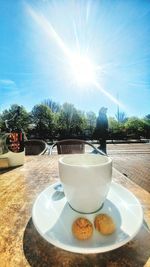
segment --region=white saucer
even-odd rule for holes
[[[127,243],[136,235],[140,228],[143,221],[143,211],[140,203],[134,195],[122,186],[113,182],[103,207],[100,211],[94,214],[83,215],[80,213],[73,211],[68,204],[64,195],[63,192],[59,192],[54,189],[56,184],[50,186],[42,192],[38,196],[33,206],[32,215],[33,222],[36,228],[40,235],[50,243],[56,246],[65,250],[78,253],[99,253],[109,251],[117,248]],[[81,241],[77,240],[73,235],[71,230],[73,221],[77,218],[82,216],[87,218],[93,223],[95,216],[100,213],[106,213],[110,215],[113,219],[116,225],[116,230],[113,234],[108,236],[104,236],[95,230],[93,235],[90,240]]]

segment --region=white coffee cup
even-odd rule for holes
[[[109,190],[112,178],[112,161],[109,157],[101,155],[93,154],[68,154],[70,155],[65,155],[59,159],[59,171],[60,179],[64,188],[64,192],[68,202],[73,209],[79,212],[84,213],[92,213],[98,211],[101,207],[105,200]]]

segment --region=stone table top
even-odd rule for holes
[[[41,237],[36,230],[32,221],[31,214],[33,204],[38,194],[51,184],[55,182],[59,181],[58,170],[58,155],[44,155],[40,156],[29,156],[25,158],[25,165],[12,169],[5,171],[7,172],[1,171],[0,178],[0,267],[25,267],[29,266],[42,267],[121,267],[150,267],[150,234],[144,223],[139,232],[134,239],[125,245],[115,250],[103,253],[95,254],[78,254],[65,251],[50,244]],[[140,201],[144,211],[144,220],[150,228],[150,195],[148,192],[132,182],[125,176],[113,168],[113,180],[122,185],[135,194]]]

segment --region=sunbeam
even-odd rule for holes
[[[125,109],[125,105],[124,105],[114,97],[107,91],[103,88],[101,87],[99,83],[95,82],[94,83],[95,87],[101,92],[105,95],[113,102],[122,108]]]
[[[62,39],[57,33],[52,25],[42,14],[37,14],[28,4],[27,8],[29,13],[39,26],[43,29],[45,33],[50,39],[51,40],[52,38],[55,42],[61,49],[65,54],[68,58],[69,57],[71,56],[71,52],[70,51],[65,44]]]
[[[27,9],[30,15],[35,21],[42,29],[48,37],[56,43],[64,54],[66,59],[66,63],[68,66],[68,72],[71,76],[70,79],[74,79],[75,83],[79,86],[80,89],[82,85],[87,91],[89,87],[90,86],[94,86],[96,90],[97,89],[114,103],[120,106],[120,107],[124,107],[123,106],[116,98],[103,88],[102,87],[98,80],[98,74],[103,76],[104,72],[103,67],[95,64],[91,61],[87,54],[80,51],[80,46],[79,39],[77,33],[75,21],[73,22],[75,35],[76,44],[77,48],[75,52],[74,51],[72,52],[60,36],[56,31],[48,19],[45,18],[43,14],[35,12],[33,8],[32,8],[28,5]]]

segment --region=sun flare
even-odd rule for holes
[[[74,54],[70,57],[69,58],[69,63],[70,65],[73,78],[74,78],[78,85],[82,86],[87,85],[93,84],[94,81],[96,81],[96,74],[95,69],[96,69],[94,65],[90,59],[85,55],[78,54]]]
[[[94,89],[98,90],[100,92],[113,102],[119,106],[124,106],[116,98],[103,87],[100,78],[104,73],[103,67],[93,63],[93,62],[87,53],[83,51],[82,47],[80,45],[78,37],[76,37],[78,43],[76,52],[71,50],[69,46],[64,42],[63,37],[60,36],[53,25],[51,23],[43,14],[39,13],[38,13],[29,5],[27,5],[27,9],[30,15],[43,30],[48,38],[49,38],[50,42],[53,40],[57,46],[58,47],[59,47],[62,52],[62,59],[61,59],[64,63],[63,68],[63,72],[65,72],[67,77],[71,80],[71,84],[77,83],[76,84],[76,88],[87,90]]]

